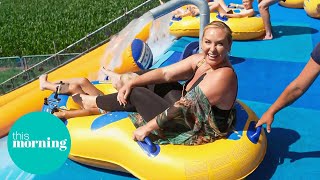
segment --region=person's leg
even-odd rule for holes
[[[81,117],[85,116],[101,114],[101,113],[98,108],[91,108],[89,109],[70,110],[65,110],[57,112],[52,113],[59,118],[62,119],[67,119],[77,117]]]
[[[50,90],[54,92],[57,90],[59,94],[66,94],[70,95],[78,93],[85,93],[81,88],[81,87],[77,85],[72,85],[71,87],[69,83],[52,83],[48,81],[47,80],[47,74],[44,74],[39,77],[40,86],[40,90]],[[60,82],[62,82],[61,80]]]
[[[129,103],[125,106],[121,106],[117,100],[117,93],[112,93],[114,94],[110,94],[101,96],[94,96],[82,95],[84,94],[79,95],[79,101],[83,104],[83,108],[85,109],[98,108],[106,112],[115,111],[131,111],[135,112],[136,111],[134,107],[134,106]]]
[[[130,103],[134,106],[136,110],[144,119],[144,120],[149,121],[164,111],[172,105],[164,99],[148,89],[141,87],[137,87],[132,90],[132,91],[129,98]]]
[[[155,88],[150,90],[152,90],[158,95],[164,99],[171,105],[172,105],[180,99],[182,95],[183,87],[180,83],[176,82],[174,83],[168,83],[158,84],[153,87]]]
[[[93,95],[91,96],[103,95],[103,92],[102,92],[98,89],[86,78],[77,78],[75,82],[73,83],[69,83],[69,87],[72,92],[72,94],[76,94],[77,93],[82,94],[86,93],[84,94]],[[81,93],[80,89],[85,93],[82,93]],[[78,91],[79,91],[79,92],[75,92]]]
[[[104,73],[112,83],[112,84],[117,90],[117,87],[119,87],[121,83],[120,76],[121,78],[121,74],[116,73],[110,70],[108,70],[102,67],[100,70],[100,71]]]
[[[49,75],[45,74],[41,74],[43,75],[40,75],[39,79],[40,85],[40,89],[41,91],[45,90],[49,90],[54,91],[56,90],[57,84],[53,83],[47,81],[47,76]]]
[[[98,107],[97,104],[101,106],[98,106],[102,109],[104,109],[104,106],[107,106],[105,110],[107,111],[111,111],[115,109],[120,109],[125,110],[124,109],[119,103],[117,100],[117,93],[113,93],[115,94],[111,94],[102,96],[90,96],[83,94],[73,97],[74,99],[74,101],[76,101],[79,103],[83,104],[83,108],[85,109],[90,108],[96,108]],[[109,76],[110,74],[114,79],[115,76],[119,76],[119,80],[120,78],[120,74],[115,73],[111,71],[106,70],[106,74],[110,72]],[[147,69],[149,70],[144,70],[136,72],[134,74],[141,75],[153,69]],[[111,105],[112,107],[109,108],[107,107]],[[108,104],[103,104],[106,103]]]
[[[225,11],[225,9],[221,7],[219,3],[216,3],[217,6],[213,6],[212,8],[213,8],[212,12],[216,10],[221,16],[226,14],[229,12]],[[209,7],[209,8],[211,12],[211,7]]]
[[[224,1],[225,0],[217,0],[217,1],[222,9],[227,12],[230,10]]]
[[[172,89],[168,92],[164,91],[165,94],[163,98],[159,96],[150,90],[146,88],[140,87],[134,88],[131,93],[129,99],[130,99],[129,103],[125,107],[121,106],[117,100],[117,93],[101,96],[91,96],[82,94],[76,96],[80,100],[74,100],[80,103],[81,105],[84,101],[86,106],[85,105],[84,109],[64,111],[55,112],[54,115],[58,117],[67,119],[71,118],[92,115],[101,114],[101,111],[98,107],[102,108],[105,112],[116,111],[129,111],[133,112],[137,111],[147,122],[174,104],[181,96],[181,90],[177,90],[178,87],[174,85]],[[163,91],[165,89],[162,87]]]
[[[128,99],[128,104],[125,106],[121,106],[117,100],[117,93],[101,96],[96,97],[81,95],[83,103],[85,108],[93,108],[98,107],[106,112],[113,111],[129,111],[138,112],[147,122],[171,106],[171,104],[161,97],[156,94],[152,91],[146,88],[142,87],[133,88]]]
[[[218,11],[219,6],[220,6],[219,2],[215,1],[216,2],[212,2],[208,3],[210,12],[213,12]]]
[[[280,0],[262,0],[258,5],[259,11],[263,21],[266,32],[266,34],[263,40],[269,40],[273,39],[272,29],[271,24],[270,18],[269,7],[270,6],[278,2]]]
[[[114,88],[118,90],[127,82],[134,78],[147,72],[153,69],[142,70],[137,72],[132,73],[132,72],[125,73],[123,74],[119,74],[109,70],[102,68],[99,70],[101,71],[106,75],[104,76],[108,76],[108,78],[111,82]]]
[[[182,91],[180,90],[172,90],[170,91],[163,97],[168,103],[172,105],[179,100],[180,100],[180,99],[182,95]]]
[[[99,95],[104,94],[94,86],[88,79],[84,78],[75,78],[61,81],[57,81],[54,83],[47,81],[47,74],[44,74],[39,77],[40,85],[40,90],[50,90],[54,92],[55,92],[57,87],[60,86],[59,89],[59,93],[62,94],[67,94],[71,95],[76,94],[84,94],[95,95]],[[62,84],[59,83],[62,82]]]
[[[226,14],[227,12],[222,6],[220,3],[220,1],[213,1],[215,2],[210,2],[209,4],[209,8],[210,12],[214,12],[216,11],[220,14]],[[224,4],[226,6],[224,2],[224,1],[222,1],[223,3],[221,4]],[[227,6],[226,8],[228,9]]]

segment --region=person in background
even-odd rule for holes
[[[305,93],[314,81],[318,76],[320,72],[320,43],[318,43],[318,44],[314,49],[311,54],[311,56],[308,62],[302,71],[296,79],[289,84],[279,97],[262,116],[261,118],[256,125],[256,127],[260,126],[264,124],[267,124],[267,132],[271,132],[271,124],[273,123],[275,114],[278,112],[282,109],[288,106],[294,102]]]
[[[274,4],[279,3],[277,2],[281,1],[285,2],[287,0],[258,0],[258,5],[259,11],[263,21],[266,32],[266,34],[263,40],[269,40],[273,39],[272,29],[270,17],[269,7]]]
[[[215,0],[217,1],[210,2],[208,3],[210,11],[210,12],[214,12],[217,11],[220,15],[221,17],[236,18],[246,17],[250,17],[254,15],[254,12],[252,4],[253,4],[253,0],[242,0],[242,4],[238,4],[230,3],[229,6],[226,5],[224,1],[225,0]],[[192,9],[191,10],[192,14],[195,16],[199,14],[199,10],[198,8],[194,8]],[[242,9],[240,12],[234,11],[236,9]]]
[[[228,7],[231,8],[231,11],[227,12],[223,11],[223,9],[218,10],[219,14],[223,17],[224,16],[230,18],[236,18],[249,17],[254,16],[253,4],[253,0],[242,0],[242,4],[238,4],[230,3]],[[241,10],[238,14],[235,10],[234,12],[234,8],[237,9],[241,9]]]

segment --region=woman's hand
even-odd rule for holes
[[[151,132],[148,127],[149,126],[145,125],[143,126],[142,126],[136,129],[133,133],[133,140],[138,141],[143,141],[145,137],[147,137],[150,133]]]
[[[63,111],[54,112],[53,115],[61,119],[64,119],[66,117],[66,113],[63,109]]]
[[[118,100],[119,104],[125,106],[127,103],[127,98],[131,91],[132,87],[130,82],[129,82],[127,83],[126,83],[119,89],[117,97],[117,102]]]

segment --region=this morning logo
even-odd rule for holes
[[[13,144],[13,148],[55,148],[60,150],[61,151],[66,151],[67,149],[66,142],[67,144],[67,139],[61,140],[51,140],[50,136],[49,138],[48,136],[47,139],[43,140],[36,140],[30,139],[30,134],[21,132],[20,133],[16,131],[12,133]]]
[[[30,173],[37,174],[45,174],[53,171],[60,167],[66,160],[70,151],[70,135],[66,127],[62,121],[56,117],[48,113],[42,112],[34,112],[26,115],[17,120],[11,129],[8,136],[8,150],[11,157],[14,163],[21,169]]]

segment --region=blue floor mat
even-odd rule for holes
[[[238,77],[239,87],[238,98],[243,99],[266,103],[273,103],[289,83],[297,77],[302,70],[306,63],[287,62],[283,61],[261,60],[248,58],[247,59],[243,59],[238,63],[234,63],[234,68],[237,73]],[[304,95],[297,101],[291,106],[295,107],[299,107],[315,109],[320,109],[320,93],[319,89],[320,85],[320,79],[318,78]]]
[[[247,57],[261,59],[269,59],[281,61],[305,62],[310,58],[310,53],[313,49],[312,34],[316,34],[317,30],[312,28],[307,24],[303,23],[274,23],[273,28],[275,38],[271,41],[245,41],[247,42],[235,41],[233,44],[231,54],[234,56]],[[294,39],[294,41],[291,40]]]

